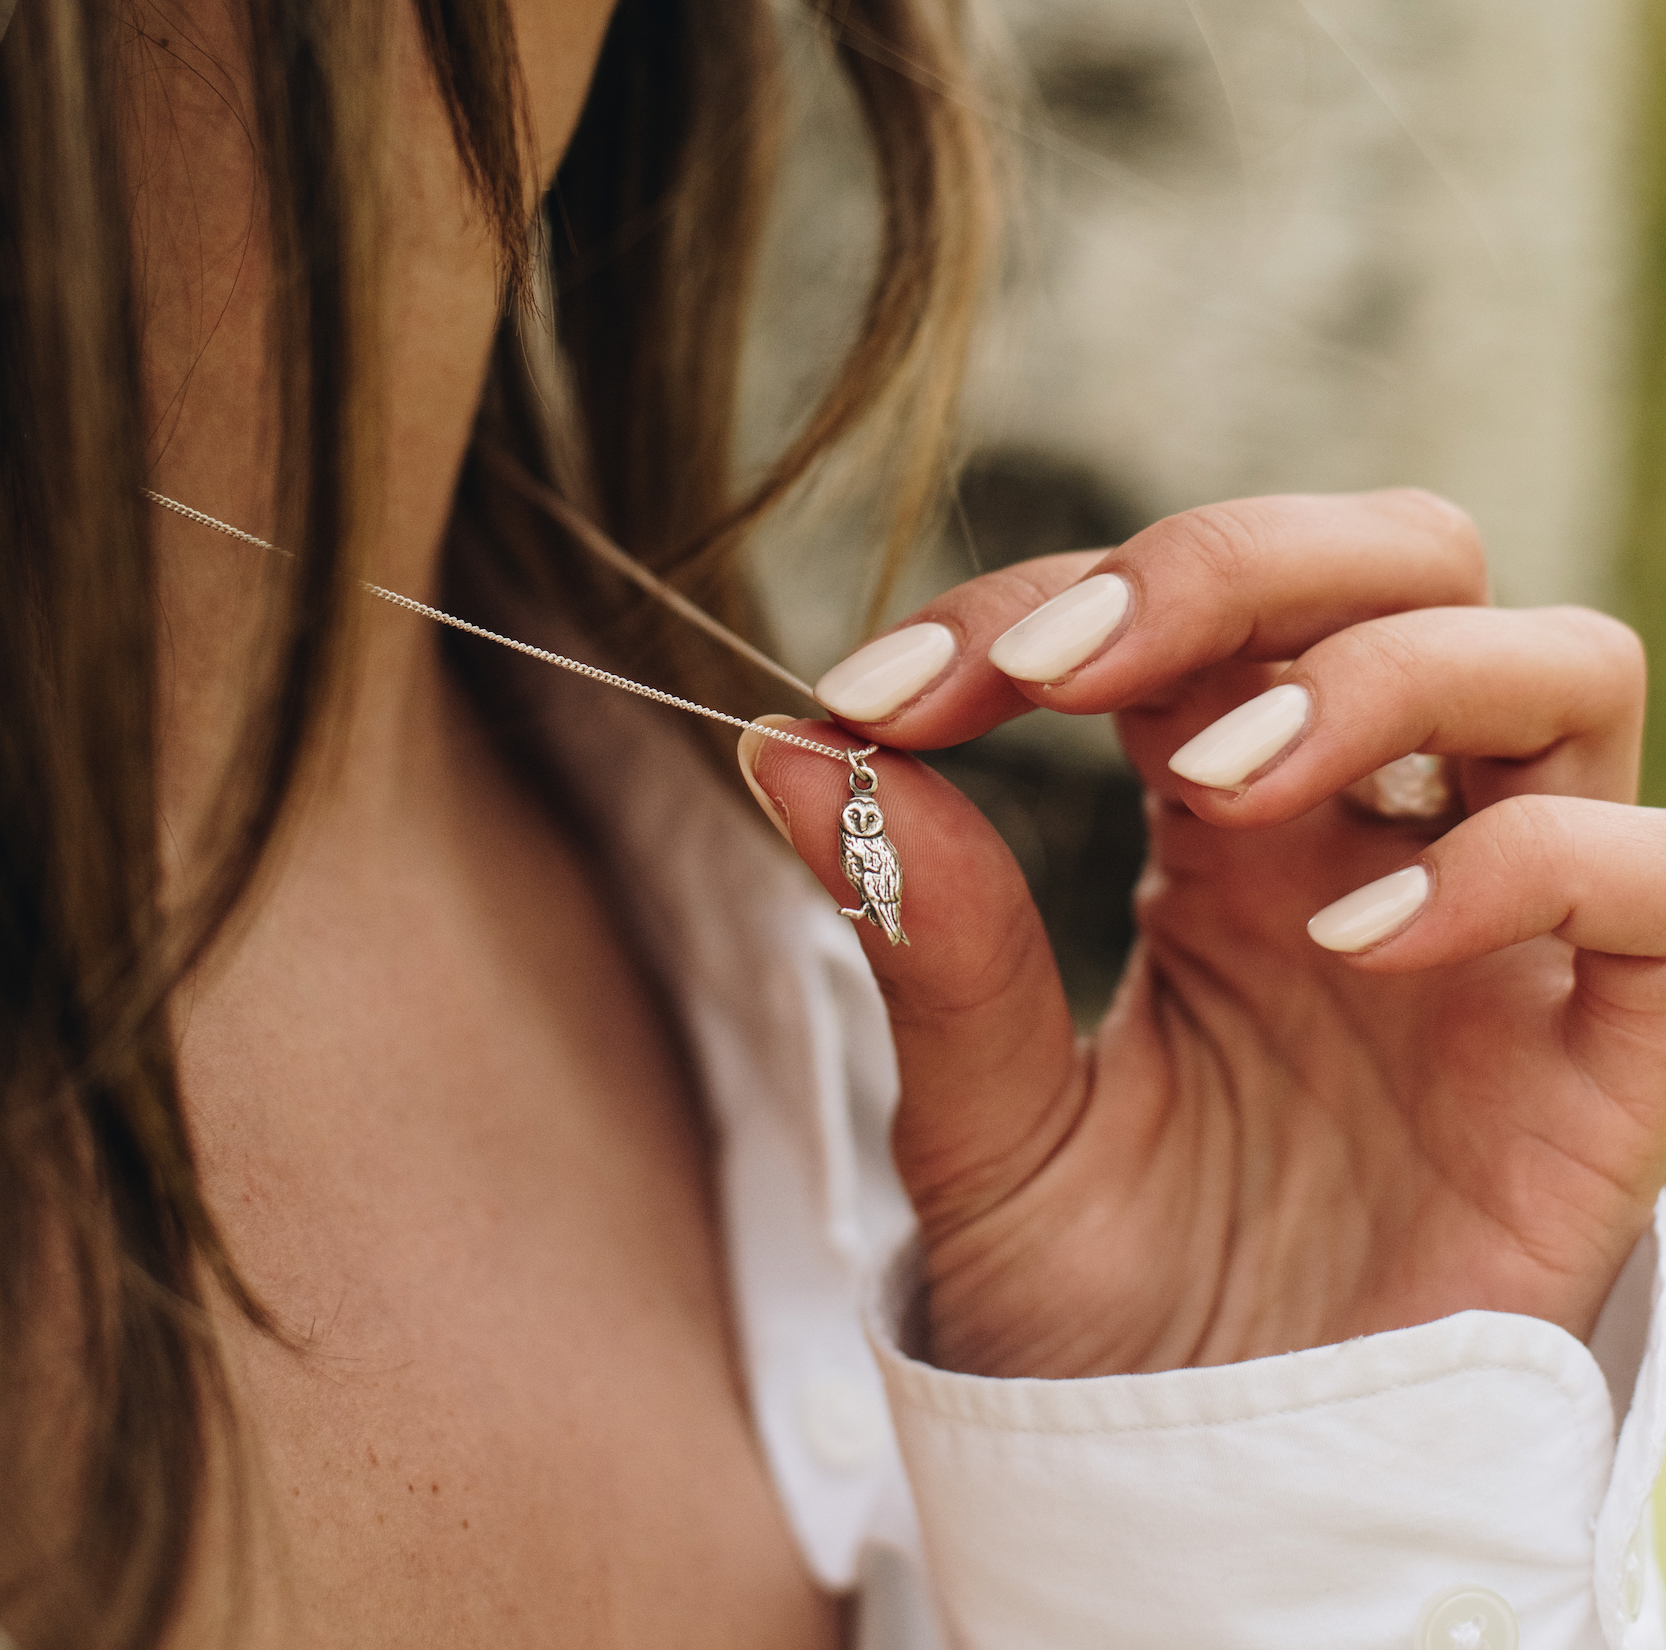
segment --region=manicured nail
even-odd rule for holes
[[[1309,935],[1319,945],[1334,952],[1359,953],[1399,929],[1423,907],[1428,896],[1431,881],[1426,870],[1419,865],[1405,868],[1366,885],[1321,910],[1307,924]]]
[[[1031,682],[1057,682],[1093,655],[1121,622],[1129,603],[1129,586],[1114,573],[1092,575],[1042,605],[1000,635],[989,650],[988,660],[1008,677]]]
[[[815,685],[815,696],[828,710],[857,722],[873,722],[889,716],[919,694],[939,676],[956,654],[955,635],[944,625],[929,622],[910,626],[872,641],[827,671]]]
[[[766,816],[788,843],[792,841],[789,827],[772,799],[764,790],[755,777],[756,759],[766,741],[765,734],[749,729],[741,734],[737,747],[737,760],[745,783]],[[789,726],[794,719],[781,713],[770,713],[754,718],[754,724],[777,727]]]
[[[1181,747],[1169,759],[1170,770],[1195,783],[1217,789],[1233,789],[1287,746],[1307,724],[1311,713],[1311,697],[1301,686],[1286,682],[1228,712]]]

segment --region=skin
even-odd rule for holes
[[[991,1375],[1083,1376],[1235,1361],[1415,1324],[1471,1307],[1536,1315],[1586,1338],[1666,1174],[1666,823],[1635,798],[1644,665],[1636,636],[1603,615],[1571,608],[1509,614],[1487,608],[1484,559],[1468,519],[1428,494],[1394,492],[1353,497],[1249,500],[1172,517],[1111,553],[1053,557],[962,585],[915,614],[956,633],[958,656],[915,701],[854,737],[922,750],[954,744],[1037,705],[1075,715],[1111,713],[1147,788],[1151,855],[1136,898],[1142,938],[1115,1004],[1094,1038],[1076,1039],[1041,927],[1013,862],[980,816],[932,773],[898,756],[876,758],[888,829],[906,872],[907,951],[859,929],[890,1007],[904,1082],[895,1155],[923,1221],[932,1355],[948,1367]],[[992,641],[1042,600],[1100,570],[1120,573],[1134,590],[1129,616],[1095,656],[1054,685],[1008,681],[985,658]],[[1175,776],[1167,758],[1200,729],[1277,681],[1303,684],[1316,708],[1297,739],[1236,791],[1209,790]],[[1306,918],[1352,889],[1414,862],[1430,870],[1433,894],[1413,920],[1363,955],[1334,955],[1307,939]],[[753,752],[757,782],[830,892],[843,892],[828,832],[843,776],[772,742]],[[1368,817],[1336,793],[1383,763],[1417,749],[1450,757],[1463,799],[1457,816],[1419,827]]]
[[[210,1519],[177,1643],[291,1647],[832,1646],[840,1610],[807,1576],[759,1454],[737,1368],[702,1122],[663,1011],[626,950],[583,856],[511,773],[442,668],[433,625],[368,603],[336,761],[318,772],[250,908],[177,1004],[183,1087],[209,1202],[247,1279],[300,1347],[277,1345],[225,1308],[219,1315],[245,1467],[249,1540],[240,1571],[226,1504]],[[147,157],[134,217],[151,297],[145,337],[157,490],[269,535],[271,405],[261,363],[267,269],[238,107],[237,38],[214,0],[144,7],[133,51],[133,140]],[[498,317],[493,249],[471,204],[407,14],[398,14],[393,49],[385,492],[370,577],[420,597],[433,593],[443,530]],[[235,728],[227,712],[259,617],[259,556],[160,512],[154,524],[164,563],[164,825],[181,875]],[[550,175],[575,123],[609,9],[604,1],[530,0],[516,8],[542,179]],[[241,1616],[225,1616],[233,1574],[241,1576]]]

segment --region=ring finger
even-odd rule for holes
[[[1630,801],[1636,790],[1644,663],[1634,633],[1605,615],[1573,607],[1522,611],[1445,607],[1400,614],[1356,625],[1325,639],[1289,665],[1271,687],[1212,722],[1174,751],[1170,764],[1188,807],[1212,823],[1259,827],[1297,816],[1385,764],[1413,752],[1459,757],[1465,804],[1474,811],[1508,795],[1531,792]]]

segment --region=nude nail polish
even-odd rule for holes
[[[1045,683],[1059,680],[1090,658],[1119,625],[1129,605],[1129,586],[1116,574],[1104,573],[1084,579],[1028,614],[998,637],[989,650],[988,659],[999,670],[1016,680]]]
[[[754,776],[757,757],[765,742],[765,735],[748,728],[740,736],[737,746],[737,761],[745,783],[766,817],[788,843],[792,840],[789,826],[774,802]],[[756,724],[778,727],[789,726],[793,718],[780,713],[769,713],[753,719]]]
[[[1382,940],[1406,924],[1426,903],[1430,888],[1430,876],[1422,865],[1413,865],[1365,885],[1321,910],[1307,924],[1310,937],[1319,945],[1334,952],[1357,953]]]
[[[906,627],[870,642],[827,671],[815,685],[815,696],[828,710],[857,722],[873,722],[892,715],[929,686],[951,662],[957,649],[954,633],[941,624],[927,622]]]
[[[1168,765],[1174,773],[1195,783],[1217,789],[1233,789],[1284,749],[1307,726],[1313,705],[1308,691],[1296,684],[1286,682],[1237,707],[1200,732],[1173,754]]]

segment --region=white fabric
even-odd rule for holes
[[[1223,1368],[1071,1381],[993,1381],[943,1374],[885,1346],[881,1354],[911,1476],[926,1512],[927,1544],[954,1644],[1098,1646],[1112,1622],[1117,1650],[1170,1650],[1184,1621],[1186,1643],[1249,1650],[1406,1647],[1425,1601],[1460,1584],[1488,1587],[1511,1603],[1531,1645],[1600,1648],[1592,1541],[1609,1483],[1614,1446],[1608,1389],[1590,1352],[1564,1332],[1539,1320],[1469,1311],[1422,1327]]]
[[[716,783],[678,730],[608,690],[548,673],[527,675],[562,767],[589,802],[632,928],[674,1000],[720,1136],[720,1180],[742,1349],[757,1426],[789,1518],[812,1572],[829,1587],[859,1587],[859,1650],[929,1650],[940,1641],[969,1650],[1385,1650],[1409,1646],[1430,1596],[1466,1584],[1493,1589],[1517,1612],[1524,1650],[1663,1650],[1661,1593],[1645,1519],[1666,1440],[1666,1370],[1660,1333],[1658,1243],[1641,1248],[1596,1337],[1610,1376],[1587,1347],[1540,1320],[1476,1311],[1404,1331],[1235,1366],[1082,1381],[988,1380],[934,1370],[899,1351],[898,1323],[909,1290],[906,1252],[864,1338],[862,1310],[871,1282],[908,1241],[911,1220],[885,1146],[897,1077],[881,1004],[850,926],[744,802]],[[1623,1405],[1647,1341],[1618,1445],[1609,1380]]]

